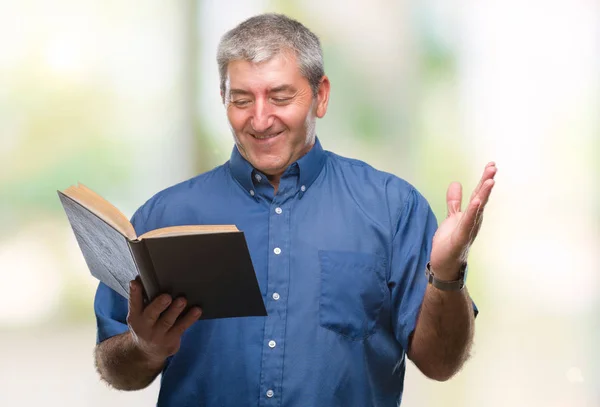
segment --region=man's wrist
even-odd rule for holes
[[[466,267],[466,261],[458,261],[447,262],[443,264],[439,264],[434,261],[430,261],[428,264],[429,268],[433,272],[437,279],[444,281],[453,281],[459,279]]]
[[[450,279],[442,277],[440,277],[436,270],[432,270],[431,263],[427,263],[426,269],[425,273],[429,284],[443,291],[460,291],[464,288],[466,281],[466,270],[467,264],[463,263],[458,269],[458,271],[450,272],[445,275],[454,275],[455,277]]]
[[[135,334],[130,331],[130,339],[132,347],[133,352],[137,355],[137,359],[144,364],[150,369],[159,369],[163,367],[167,360],[168,356],[159,355],[147,349],[141,344],[139,340],[135,338]]]

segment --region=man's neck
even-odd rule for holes
[[[278,190],[279,183],[282,176],[287,169],[289,167],[287,167],[280,172],[276,174],[266,174],[267,178],[273,187],[274,189],[274,195],[276,195]],[[308,154],[315,144],[315,140],[313,137],[313,141],[308,145],[307,145],[305,150],[304,151],[296,161]]]
[[[283,174],[283,172],[273,175],[267,175],[267,178],[274,189],[274,195],[276,195],[278,190],[278,188],[280,181],[281,177]]]

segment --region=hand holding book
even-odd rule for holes
[[[122,213],[107,201],[83,185],[69,187],[58,193],[81,250],[92,275],[126,298],[130,297],[130,282],[138,276],[143,287],[138,294],[144,293],[146,302],[151,302],[163,293],[173,298],[183,297],[187,301],[184,311],[196,306],[202,308],[202,319],[250,316],[267,316],[266,311],[243,232],[233,225],[196,225],[172,226],[150,231],[140,236],[136,235],[134,227]]]
[[[129,309],[127,320],[134,342],[142,352],[149,362],[161,366],[169,356],[173,355],[179,350],[182,334],[202,315],[199,307],[192,307],[187,313],[182,313],[186,307],[186,299],[180,298],[172,299],[168,294],[163,294],[154,299],[150,304],[144,306],[142,284],[136,280],[132,280],[130,286]]]

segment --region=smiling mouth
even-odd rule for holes
[[[260,140],[264,140],[273,138],[278,136],[283,133],[283,129],[282,131],[268,135],[258,135],[250,133],[250,135],[256,139]]]

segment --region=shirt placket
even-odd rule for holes
[[[268,288],[266,304],[268,315],[266,319],[264,332],[261,377],[261,389],[260,406],[280,406],[282,398],[282,386],[286,320],[287,314],[287,304],[289,281],[290,247],[290,210],[291,204],[290,200],[285,201],[278,194],[269,206],[269,249],[268,272]]]

